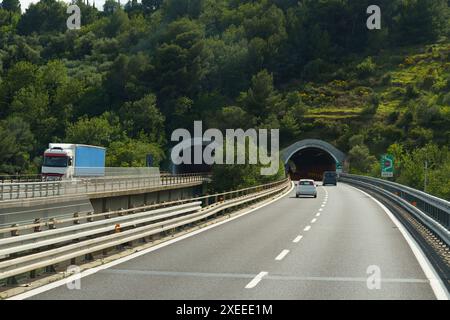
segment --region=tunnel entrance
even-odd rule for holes
[[[204,163],[203,159],[201,159],[201,163],[195,163],[194,155],[196,151],[194,144],[183,149],[181,156],[184,156],[185,152],[190,152],[190,164],[186,163],[179,164],[177,165],[173,164],[170,171],[174,174],[179,174],[202,173],[211,173],[212,169],[211,165]],[[200,142],[196,144],[197,148],[201,143],[202,155],[208,144]],[[212,154],[214,155],[214,151]]]
[[[307,179],[322,180],[323,172],[328,171],[336,171],[336,160],[326,151],[319,148],[309,147],[308,148],[302,149],[294,153],[289,160],[288,163],[289,168],[288,169],[290,176],[292,180]]]

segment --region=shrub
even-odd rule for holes
[[[419,92],[415,86],[416,85],[410,84],[409,83],[406,89],[405,95],[405,99],[413,99],[418,97],[419,96]]]
[[[390,73],[387,74],[386,74],[382,77],[381,81],[382,85],[386,85],[386,86],[391,84],[392,77]]]
[[[357,73],[360,78],[364,78],[370,76],[374,74],[376,69],[376,65],[373,61],[371,57],[369,57],[367,58],[359,64],[357,65],[356,69]]]

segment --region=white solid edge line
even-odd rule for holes
[[[246,289],[250,289],[255,287],[262,279],[262,278],[268,274],[268,272],[262,271],[251,280],[245,287]]]
[[[42,286],[6,299],[7,300],[22,300],[47,291],[74,281],[93,274],[103,270],[133,259],[159,249],[192,236],[234,220],[250,213],[273,203],[285,197],[291,193],[295,186],[294,182],[292,182],[291,187],[286,193],[279,196],[266,203],[259,205],[259,206],[228,219],[222,221],[178,237],[164,242],[154,246],[107,263],[100,266],[85,270],[79,274],[62,279]]]
[[[289,250],[285,249],[274,259],[278,261],[279,261],[283,259],[289,252]]]
[[[433,292],[438,300],[450,300],[450,295],[449,293],[440,279],[437,273],[420,247],[415,240],[388,208],[372,196],[369,194],[355,187],[351,186],[353,188],[361,192],[370,198],[382,208],[385,213],[389,216],[392,221],[396,226],[403,236],[408,244],[422,269],[425,275],[428,279]]]
[[[297,243],[304,237],[301,235],[297,236],[293,241],[293,243]]]
[[[305,227],[304,230],[305,231],[309,231],[311,229],[311,225],[310,227],[309,225]]]

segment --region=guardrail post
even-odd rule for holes
[[[32,229],[34,229],[34,232],[40,232],[41,230],[41,226],[39,225],[37,226],[36,226]],[[40,218],[36,218],[34,221],[34,224],[39,224],[41,223],[41,219]]]
[[[10,231],[12,232],[10,233],[12,237],[17,236],[19,235],[19,231],[18,229],[14,229]],[[10,227],[13,228],[19,227],[18,226],[18,224],[14,224]]]
[[[50,228],[48,229],[56,229],[56,220],[55,218],[51,218],[49,221],[48,227]]]
[[[89,212],[86,214],[87,220],[86,218],[87,222],[92,222],[94,221],[93,212]]]
[[[73,215],[74,221],[73,219],[73,224],[80,224],[80,220],[79,219],[75,219],[75,218],[79,218],[79,216],[80,216],[78,212],[75,212]]]

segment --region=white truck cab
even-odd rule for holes
[[[44,180],[58,180],[73,177],[74,169],[73,164],[74,148],[74,144],[66,144],[50,143],[48,149],[44,153],[44,157],[42,169],[42,175]]]

